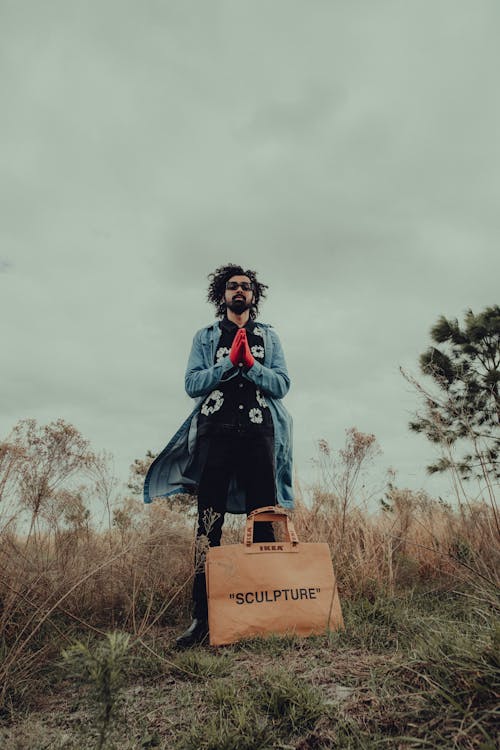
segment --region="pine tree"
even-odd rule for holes
[[[153,453],[152,451],[148,449],[144,459],[135,459],[133,464],[130,467],[130,476],[127,485],[128,489],[135,495],[142,497],[143,491],[144,480],[150,466],[158,454]]]
[[[500,478],[499,452],[500,448],[500,397],[499,393],[500,365],[500,306],[493,306],[476,315],[469,309],[466,313],[462,328],[457,319],[449,320],[442,315],[431,330],[431,338],[437,346],[431,345],[420,357],[420,368],[425,375],[430,376],[437,387],[437,392],[431,393],[418,384],[419,390],[424,397],[424,409],[409,426],[411,430],[424,434],[428,439],[444,448],[443,457],[428,467],[429,473],[441,472],[455,466],[463,480],[477,477]],[[456,462],[451,456],[458,451],[463,453]]]

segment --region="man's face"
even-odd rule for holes
[[[235,275],[229,279],[226,285],[225,294],[224,298],[227,308],[236,314],[240,315],[246,310],[251,308],[254,297],[251,281],[246,275]],[[241,287],[247,287],[247,290]]]

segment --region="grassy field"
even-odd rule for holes
[[[13,724],[0,730],[3,748],[99,748],[107,697],[101,683],[107,666],[116,671],[111,690],[112,713],[102,746],[113,748],[171,748],[217,750],[237,748],[291,748],[460,747],[495,748],[499,690],[498,638],[488,608],[459,594],[430,593],[403,597],[380,597],[371,602],[363,598],[345,603],[346,632],[306,639],[286,638],[247,642],[219,650],[201,647],[177,654],[171,647],[173,631],[166,627],[144,638],[132,638],[118,656],[108,638],[86,637],[83,658],[94,657],[101,666],[100,676],[82,680],[81,663],[48,663],[31,684],[29,704],[12,716]]]
[[[188,620],[193,554],[193,522],[184,509],[156,505],[146,513],[140,504],[130,501],[114,511],[114,523],[107,532],[93,530],[87,518],[34,525],[28,537],[15,534],[11,523],[4,526],[0,541],[0,691],[1,707],[0,746],[6,750],[101,748],[172,748],[180,750],[375,748],[497,748],[500,687],[500,644],[498,582],[499,547],[494,514],[486,502],[466,503],[454,509],[421,493],[391,488],[381,511],[373,514],[340,504],[336,495],[317,491],[310,507],[300,503],[293,516],[301,540],[329,542],[338,579],[346,627],[345,631],[306,639],[274,637],[218,649],[202,646],[180,654],[173,649],[174,637]],[[239,541],[242,523],[236,520],[225,529],[225,542]]]

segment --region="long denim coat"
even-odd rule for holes
[[[238,374],[238,369],[232,365],[229,354],[214,366],[215,354],[221,334],[218,320],[195,333],[185,375],[185,387],[187,394],[196,400],[196,405],[192,412],[149,468],[144,485],[144,502],[149,503],[156,497],[167,497],[177,493],[195,490],[199,480],[199,473],[193,460],[196,445],[198,416],[204,399],[219,383],[223,375],[225,380],[230,379]],[[281,401],[289,389],[290,383],[283,351],[278,335],[270,325],[258,322],[257,327],[263,332],[265,347],[265,356],[263,365],[256,361],[250,369],[244,372],[244,376],[255,384],[265,396],[272,416],[274,429],[276,490],[278,503],[287,508],[293,508],[292,455],[292,418]],[[230,484],[226,508],[230,513],[245,513],[245,499],[243,491],[234,477]],[[184,475],[189,465],[189,476]]]

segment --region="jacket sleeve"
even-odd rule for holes
[[[283,350],[278,336],[273,329],[268,329],[272,340],[272,355],[269,367],[263,365],[256,360],[253,366],[245,372],[245,376],[259,387],[264,394],[274,398],[283,398],[287,393],[290,386],[290,382]]]
[[[218,364],[206,367],[206,360],[201,339],[201,333],[199,330],[194,337],[190,355],[188,361],[185,376],[185,389],[188,395],[193,398],[202,397],[206,395],[210,392],[224,379],[229,379],[236,374],[236,370],[227,354]]]

